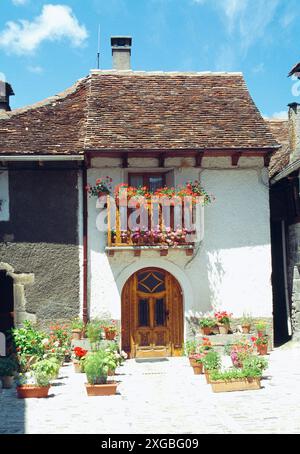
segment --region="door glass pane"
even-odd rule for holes
[[[157,293],[161,292],[165,290],[165,276],[163,273],[151,271],[146,271],[148,272],[143,272],[139,273],[138,278],[138,290],[143,292],[146,293]]]
[[[138,310],[139,326],[142,327],[148,327],[149,325],[149,303],[147,299],[140,299],[139,301]]]
[[[139,175],[131,174],[130,177],[129,182],[130,186],[138,187],[142,187],[144,186],[143,181],[143,175]]]
[[[160,176],[158,175],[154,176],[149,176],[149,187],[150,191],[155,191],[160,188],[163,187],[164,183],[163,175]]]
[[[155,305],[155,322],[156,326],[165,326],[166,322],[166,314],[165,301],[162,297],[161,299],[157,299]]]

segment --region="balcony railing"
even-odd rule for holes
[[[192,204],[186,207],[179,203],[170,204],[167,207],[156,201],[150,200],[140,206],[133,208],[124,203],[124,206],[117,204],[109,197],[107,199],[107,212],[108,234],[107,249],[111,256],[117,250],[122,250],[131,249],[135,250],[152,249],[158,249],[162,255],[166,255],[166,251],[171,248],[183,249],[187,251],[187,255],[192,255],[195,243],[195,235],[196,207]],[[136,225],[144,225],[140,228]]]

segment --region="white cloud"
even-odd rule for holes
[[[64,39],[69,39],[72,45],[77,47],[82,46],[89,35],[84,25],[80,25],[77,18],[73,13],[70,7],[63,5],[56,5],[48,4],[43,6],[42,13],[31,22],[26,20],[20,20],[17,22],[10,21],[6,23],[6,27],[0,34],[0,48],[2,48],[8,53],[12,53],[20,55],[31,54],[35,52],[44,41],[58,41]]]
[[[27,70],[32,73],[36,74],[40,74],[43,73],[44,69],[40,66],[39,65],[35,65],[33,66],[29,65],[28,67],[27,65]]]
[[[281,112],[276,112],[274,113],[270,116],[263,114],[263,116],[265,119],[278,120],[287,120],[288,118],[288,112],[286,111],[279,111]]]
[[[193,0],[194,3],[198,3],[200,5],[206,4],[215,8],[225,23],[227,30],[229,34],[238,36],[241,40],[241,46],[245,51],[255,42],[262,37],[266,29],[274,18],[280,0],[197,0]]]

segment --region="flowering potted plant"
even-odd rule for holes
[[[239,340],[239,341],[232,345],[230,345],[230,355],[233,365],[237,368],[242,368],[244,362],[246,358],[253,354],[253,343],[249,342],[247,338],[243,338]]]
[[[211,330],[215,325],[215,320],[210,317],[204,317],[199,320],[199,323],[201,334],[205,335],[209,335],[211,334]]]
[[[194,353],[194,354],[190,356],[191,366],[192,364],[193,370],[195,375],[199,375],[203,374],[203,359],[205,355],[204,353]]]
[[[260,320],[256,322],[255,325],[257,332],[258,336],[262,336],[266,334],[266,331],[268,324],[267,322],[263,320]]]
[[[17,363],[12,358],[6,357],[1,357],[0,360],[0,381],[2,381],[2,385],[3,389],[8,389],[12,388],[15,373],[17,370]]]
[[[110,322],[112,323],[105,323],[103,327],[105,334],[106,341],[107,340],[114,340],[118,332],[118,329],[115,321]]]
[[[212,371],[220,370],[221,366],[221,357],[219,353],[213,350],[212,350],[208,352],[207,353],[202,360],[204,367],[207,384],[208,383],[210,382],[210,375]]]
[[[251,326],[253,322],[253,318],[252,318],[251,314],[248,314],[244,313],[242,318],[241,321],[242,330],[243,334],[249,334],[251,329]]]
[[[83,358],[87,355],[88,351],[80,347],[75,347],[73,350],[73,354],[72,356],[75,373],[82,373],[83,371]]]
[[[12,329],[12,334],[14,342],[18,356],[18,360],[22,369],[27,371],[33,363],[40,359],[42,359],[45,352],[45,347],[43,344],[43,340],[45,339],[46,335],[42,332],[36,329],[30,321],[24,321],[23,326],[24,327]]]
[[[78,317],[74,319],[73,319],[71,323],[72,339],[73,340],[80,340],[82,337],[83,332],[84,328],[84,322]]]
[[[219,325],[219,330],[220,334],[228,334],[228,333],[230,329],[230,319],[232,316],[232,314],[225,311],[220,311],[215,313],[215,317],[217,322],[218,327]]]
[[[85,385],[88,396],[93,396],[112,395],[116,393],[117,383],[113,382],[108,382],[108,374],[110,370],[115,370],[116,366],[116,362],[113,358],[111,351],[103,349],[99,349],[98,351],[90,353],[86,356],[85,363],[85,372],[87,377],[88,383]]]
[[[264,334],[265,335],[260,335],[257,337],[252,337],[251,339],[253,343],[256,347],[259,354],[260,355],[267,355],[268,351],[268,344],[269,338],[268,336]]]
[[[59,364],[52,360],[46,359],[37,362],[32,366],[31,370],[24,374],[20,374],[17,380],[17,396],[20,398],[43,398],[48,397],[51,381],[56,378],[59,370]]]
[[[93,196],[100,197],[104,195],[109,195],[111,192],[111,188],[112,178],[108,176],[104,177],[106,178],[100,178],[96,180],[96,184],[93,186],[88,185],[87,184],[86,189],[90,196],[91,197]]]

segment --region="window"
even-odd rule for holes
[[[9,221],[9,186],[8,175],[8,171],[1,171],[0,169],[0,222],[3,221]]]
[[[147,186],[148,187],[150,191],[154,191],[166,185],[165,177],[165,173],[130,173],[128,177],[129,177],[129,181],[128,181],[130,186],[139,187]]]

